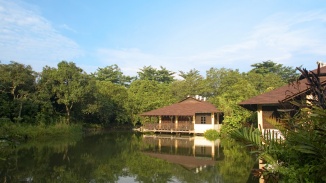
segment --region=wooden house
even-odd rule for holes
[[[220,130],[221,125],[222,121],[222,117],[223,113],[219,110],[212,104],[206,101],[206,98],[198,96],[194,97],[188,97],[181,101],[174,104],[157,109],[146,112],[140,115],[142,116],[156,119],[156,123],[147,123],[142,126],[142,131],[162,132],[173,133],[182,133],[203,134],[206,130],[211,129]]]
[[[275,119],[280,118],[282,113],[286,112],[291,114],[291,111],[293,111],[293,106],[289,103],[294,100],[299,101],[307,101],[306,99],[310,98],[311,96],[310,86],[307,84],[307,80],[301,76],[298,81],[291,84],[288,84],[270,91],[241,102],[239,105],[249,110],[253,111],[257,111],[258,125],[262,129],[264,133],[266,129],[271,130],[278,131],[275,126],[269,123],[270,117]],[[319,78],[322,85],[326,85],[326,66],[320,68],[319,73]],[[309,72],[318,73],[317,69]]]

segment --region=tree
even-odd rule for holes
[[[165,68],[161,66],[160,65],[160,69],[158,71],[157,69],[152,67],[153,66],[145,66],[141,69],[141,71],[136,73],[138,73],[138,78],[141,80],[151,80],[156,81],[162,83],[170,83],[174,81],[173,73],[174,75],[175,73],[171,71],[170,71]]]
[[[277,88],[282,86],[286,84],[286,80],[285,82],[280,76],[275,73],[267,73],[263,75],[255,72],[248,72],[244,77],[252,84],[257,92],[255,92],[255,94],[259,94],[270,91]]]
[[[238,82],[239,79],[243,78],[243,75],[237,70],[228,69],[224,68],[219,69],[215,68],[210,68],[207,72],[206,70],[206,75],[207,87],[209,91],[209,96],[217,96],[222,94],[227,91],[228,92],[230,87],[231,87]]]
[[[53,100],[59,104],[64,105],[68,123],[70,122],[71,112],[73,108],[74,104],[81,101],[83,97],[85,92],[85,88],[88,83],[88,75],[80,68],[75,65],[75,63],[71,62],[61,61],[63,62],[58,63],[58,68],[45,67],[42,74],[41,81],[42,83],[46,84],[50,91],[53,95]]]
[[[179,76],[180,76],[184,79],[176,81],[171,84],[171,90],[173,95],[177,100],[181,100],[185,98],[186,96],[191,95],[193,96],[196,95],[206,96],[206,87],[205,81],[203,77],[198,70],[194,69],[191,69],[191,70],[187,72],[179,71]]]
[[[239,78],[239,81],[235,84],[232,85],[228,87],[228,90],[219,95],[215,96],[209,100],[222,111],[223,111],[224,115],[223,125],[222,130],[223,133],[227,133],[235,129],[237,129],[243,126],[243,124],[247,122],[247,118],[251,117],[251,112],[248,111],[238,105],[238,103],[255,95],[256,92],[255,89],[250,82],[249,82],[244,78]]]
[[[86,120],[85,121],[89,123],[93,123],[102,124],[106,126],[113,124],[121,124],[125,123],[129,121],[129,116],[126,110],[126,103],[128,99],[127,93],[127,89],[123,86],[113,83],[109,81],[96,81],[96,85],[92,87],[94,92],[89,93],[86,100],[83,104],[84,108],[83,107],[82,111],[85,116]]]
[[[140,116],[138,115],[144,112],[162,107],[171,104],[175,101],[169,90],[169,85],[155,81],[151,80],[137,80],[133,82],[128,90],[128,109],[130,116],[131,114],[131,119],[134,124],[140,121]]]
[[[295,68],[284,66],[281,64],[274,63],[273,61],[269,60],[268,61],[264,61],[261,63],[252,64],[251,66],[254,67],[250,72],[253,72],[264,75],[270,73],[274,73],[278,75],[286,82],[290,82],[295,80],[299,75],[296,71],[297,71]]]
[[[24,65],[13,61],[8,64],[0,64],[0,91],[3,97],[9,96],[4,100],[11,101],[12,105],[15,106],[17,112],[13,112],[15,113],[13,118],[19,121],[23,120],[22,119],[22,115],[23,105],[31,96],[35,91],[35,86],[36,74],[29,65]]]
[[[125,76],[119,67],[115,64],[113,65],[102,68],[98,68],[97,70],[98,71],[93,74],[97,80],[104,81],[109,81],[115,84],[117,84],[125,86],[129,86],[133,78],[129,76]]]

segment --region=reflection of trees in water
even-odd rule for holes
[[[223,164],[223,160],[217,164],[219,166],[210,166],[197,173],[190,171],[179,165],[173,164],[163,160],[145,155],[139,150],[148,145],[141,136],[131,133],[111,133],[109,134],[100,134],[86,137],[78,141],[74,141],[53,139],[54,142],[49,141],[42,143],[23,144],[14,149],[6,149],[6,151],[1,151],[2,156],[9,157],[5,160],[0,160],[0,166],[1,182],[17,182],[28,179],[34,182],[118,182],[123,177],[129,177],[136,182],[214,182],[223,182],[222,179],[229,180],[224,178],[230,164]],[[184,146],[188,147],[188,142],[180,141],[179,146]],[[247,165],[249,161],[245,160],[244,163],[239,161],[237,166]],[[230,151],[244,150],[238,147],[234,149],[233,145]],[[236,157],[246,158],[246,156],[239,155]],[[234,177],[233,174],[228,177]],[[241,167],[240,170],[245,170]],[[232,159],[230,155],[229,160]]]
[[[221,142],[222,147],[223,145],[224,160],[217,163],[217,168],[219,173],[223,178],[224,182],[241,183],[245,181],[243,180],[248,180],[250,176],[252,170],[255,164],[255,159],[249,152],[246,148],[246,147],[238,143],[231,139],[223,139]]]
[[[69,162],[69,147],[74,146],[78,138],[66,138],[68,139],[60,138],[55,139],[49,139],[42,141],[31,141],[27,143],[23,143],[10,147],[0,149],[1,158],[0,163],[0,182],[30,182],[35,181],[45,180],[42,174],[46,171],[48,171],[49,167],[57,162],[53,158],[58,159]]]

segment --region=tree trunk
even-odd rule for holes
[[[70,122],[70,108],[67,104],[66,106],[67,118],[67,124],[71,123]]]

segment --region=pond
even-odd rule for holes
[[[122,132],[116,133],[111,132],[99,134],[86,135],[80,139],[62,139],[58,138],[41,142],[31,142],[19,144],[15,147],[0,147],[0,182],[88,182],[92,183],[103,182],[119,182],[124,183],[142,182],[146,183],[157,182],[173,182],[177,183],[182,182],[210,182],[227,183],[258,182],[258,180],[253,179],[250,172],[255,165],[255,160],[247,151],[243,146],[231,141],[223,140],[209,141],[202,137],[192,136],[148,135],[133,133]]]

